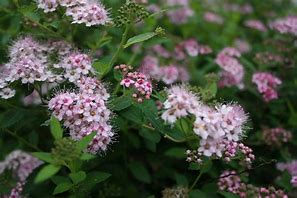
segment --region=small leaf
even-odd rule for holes
[[[132,101],[130,97],[124,96],[120,96],[122,97],[119,97],[114,100],[113,101],[114,106],[113,106],[112,110],[116,111],[120,111],[127,108],[132,105]]]
[[[73,184],[69,183],[62,183],[58,185],[57,185],[55,189],[54,190],[53,195],[59,194],[67,191],[71,188]]]
[[[85,180],[87,176],[85,172],[84,171],[80,171],[76,173],[72,173],[70,174],[69,175],[74,184],[77,184]]]
[[[39,183],[44,181],[48,179],[57,173],[61,168],[61,166],[57,166],[52,164],[50,164],[46,166],[41,169],[37,175],[35,179],[35,183]]]
[[[151,181],[151,177],[148,171],[142,163],[134,161],[129,164],[129,168],[135,178],[145,183],[150,183]]]
[[[111,175],[110,173],[102,172],[94,171],[96,172],[92,172],[88,173],[87,177],[83,183],[79,185],[83,186],[81,187],[83,188],[88,191],[88,190],[93,188],[95,185],[108,179]]]
[[[53,163],[53,159],[51,153],[41,152],[33,152],[32,155],[43,161],[50,163]]]
[[[177,158],[185,158],[186,156],[186,150],[185,148],[175,147],[173,148],[168,149],[165,153],[166,156]]]
[[[200,190],[192,190],[189,194],[189,198],[207,198],[208,197],[205,193]]]
[[[71,183],[70,179],[67,177],[57,175],[52,177],[51,178],[52,182],[56,184],[57,185],[61,184],[62,183]]]
[[[53,115],[51,118],[50,129],[51,127],[51,132],[54,138],[57,139],[61,139],[63,136],[63,129],[61,127],[60,123],[57,118],[56,119]]]
[[[98,61],[100,60],[94,62],[92,65],[93,67],[96,71],[97,73],[98,71],[99,76],[103,76],[110,70],[110,66],[108,60],[106,59],[101,59],[103,60]]]
[[[78,141],[77,145],[79,150],[83,150],[86,149],[90,142],[92,141],[96,134],[96,132],[92,132],[92,133],[84,137],[79,141]]]
[[[86,161],[90,160],[95,158],[95,155],[94,155],[87,153],[83,153],[80,158],[81,160]]]
[[[142,42],[147,40],[159,34],[155,32],[147,32],[149,33],[144,33],[133,37],[129,39],[128,40],[126,44],[125,43],[124,48],[126,48],[136,43]]]

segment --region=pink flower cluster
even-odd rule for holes
[[[9,54],[10,62],[0,67],[1,74],[0,75],[0,97],[6,99],[13,97],[15,93],[15,90],[13,90],[8,86],[12,83],[19,80],[24,84],[38,82],[45,82],[43,81],[54,82],[62,79],[59,75],[55,75],[50,69],[49,71],[48,57],[47,53],[52,51],[47,47],[47,44],[42,44],[35,40],[31,37],[21,37],[9,48]]]
[[[242,108],[238,105],[228,104],[230,105],[219,105],[214,108],[201,103],[196,95],[183,86],[173,86],[167,90],[168,97],[163,105],[165,110],[161,116],[164,121],[170,124],[174,124],[179,118],[186,117],[190,115],[194,115],[195,119],[193,127],[194,133],[200,137],[200,145],[197,156],[202,155],[209,157],[224,157],[228,161],[238,153],[237,151],[241,151],[246,157],[245,161],[249,164],[254,158],[254,156],[251,149],[243,145],[237,143],[242,137],[244,130],[244,125],[247,121],[247,117]]]
[[[251,81],[257,85],[258,92],[262,94],[264,101],[268,102],[270,101],[278,98],[278,94],[276,88],[283,83],[282,82],[279,78],[278,78],[271,74],[267,72],[256,72],[258,73],[254,73]]]
[[[292,138],[292,134],[291,132],[284,129],[280,127],[276,128],[274,128],[268,129],[270,128],[264,129],[263,134],[263,139],[267,145],[275,146],[274,145],[280,146],[285,143],[289,142]]]
[[[294,34],[292,35],[297,35],[297,16],[290,16],[280,19],[278,19],[275,21],[271,23],[270,22],[270,27],[275,30],[283,34],[285,33]]]
[[[286,163],[277,163],[277,169],[283,171],[287,170],[292,177],[291,180],[291,184],[296,187],[297,187],[297,160],[293,160],[293,161]]]
[[[134,72],[130,72],[128,71],[133,69],[131,68],[133,67],[122,64],[115,67],[116,70],[120,70],[122,73],[123,74],[123,78],[120,84],[128,88],[132,87],[136,90],[133,94],[132,96],[137,99],[138,102],[142,102],[144,98],[145,99],[150,99],[150,97],[152,93],[152,85],[150,81],[145,74],[136,71]]]
[[[246,53],[251,51],[251,47],[249,43],[247,41],[240,39],[236,39],[234,43],[235,48],[239,50],[240,53]]]
[[[53,111],[53,115],[60,121],[63,121],[64,126],[69,129],[70,135],[73,140],[79,140],[95,131],[97,133],[88,147],[88,151],[92,153],[96,153],[99,151],[104,151],[107,149],[107,145],[111,142],[114,134],[112,131],[112,127],[109,123],[111,112],[106,105],[109,95],[101,82],[94,78],[88,77],[83,77],[75,83],[78,86],[79,90],[78,92],[63,92],[57,95],[49,101],[48,105],[50,110]]]
[[[15,175],[16,176],[18,181],[16,187],[11,190],[11,193],[9,197],[20,197],[20,195],[23,189],[23,187],[28,177],[34,170],[35,169],[40,166],[43,162],[34,157],[29,154],[19,150],[14,150],[16,151],[11,152],[5,159],[4,161],[0,162],[0,174],[1,174],[6,170],[12,170],[14,176]]]
[[[185,82],[189,80],[189,75],[185,68],[175,65],[172,64],[167,66],[159,66],[159,62],[157,58],[150,56],[146,56],[143,61],[141,66],[139,70],[147,76],[148,76],[153,79],[158,81],[162,81],[166,84],[172,84],[179,81],[181,82]]]
[[[90,75],[88,74],[94,73],[92,66],[92,62],[90,57],[86,54],[84,54],[77,52],[75,52],[68,55],[63,57],[63,58],[59,63],[55,64],[54,63],[54,68],[60,68],[64,70],[63,72],[63,76],[71,82],[74,82],[78,80],[83,76]]]
[[[209,12],[205,12],[203,16],[203,17],[206,22],[215,23],[220,25],[224,23],[224,19],[220,16],[217,14],[213,12],[207,11]]]
[[[240,12],[242,14],[249,14],[253,12],[253,7],[249,4],[243,4],[243,5],[232,3],[224,3],[223,7],[225,11]]]
[[[218,186],[221,191],[225,191],[230,192],[237,195],[241,198],[247,198],[251,197],[260,198],[288,198],[288,196],[281,190],[277,190],[273,187],[266,188],[264,187],[257,187],[253,185],[244,183],[241,179],[237,174],[236,171],[224,171],[220,176],[219,180],[218,181]]]
[[[187,22],[189,17],[191,17],[194,13],[192,9],[190,8],[189,1],[187,0],[166,0],[166,5],[170,7],[175,7],[177,8],[168,11],[167,14],[171,22],[177,24],[183,24]]]
[[[259,20],[246,20],[244,23],[245,26],[250,28],[253,29],[263,32],[266,32],[267,30],[266,26]]]
[[[100,25],[104,25],[110,22],[109,13],[101,3],[95,0],[37,0],[38,8],[45,10],[43,11],[46,12],[52,12],[56,10],[59,5],[65,7],[66,7],[66,16],[70,16],[74,19],[72,23],[76,23],[80,24],[85,23],[87,27],[88,26]]]
[[[194,39],[189,39],[182,42],[175,46],[174,52],[172,56],[176,59],[179,60],[183,60],[186,58],[186,54],[189,56],[194,57],[199,55],[200,54],[202,55],[211,53],[212,51],[212,50],[209,46],[200,44]]]
[[[241,89],[244,88],[243,80],[244,76],[244,69],[240,62],[239,63],[238,59],[241,55],[241,54],[237,49],[229,47],[226,47],[218,54],[215,61],[220,67],[223,71],[220,72],[220,76],[221,78],[219,82],[219,86],[221,87],[225,87],[236,86]]]

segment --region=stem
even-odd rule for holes
[[[167,135],[166,133],[164,136],[164,138],[166,138],[170,140],[177,143],[181,143],[186,142],[186,139],[181,140],[177,140],[172,137]]]
[[[200,170],[199,175],[198,175],[193,183],[190,188],[189,191],[193,190],[193,189],[196,185],[203,173],[202,170]]]
[[[109,70],[111,69],[114,64],[117,60],[119,55],[122,50],[125,43],[127,39],[128,34],[130,27],[129,25],[126,25],[125,30],[122,36],[121,42],[117,50],[114,54],[109,64]]]
[[[31,148],[37,151],[41,151],[41,149],[40,149],[36,146],[32,144],[23,138],[19,136],[14,132],[13,132],[8,129],[4,129],[3,127],[3,130],[10,134],[12,136],[18,139],[18,140],[26,145]]]

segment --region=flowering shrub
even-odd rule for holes
[[[77,0],[0,0],[0,198],[41,197],[106,197],[221,198],[282,198],[297,197],[297,156],[296,149],[297,105],[296,98],[297,78],[296,65],[297,5],[295,0],[271,1],[212,0],[197,2],[193,0]]]

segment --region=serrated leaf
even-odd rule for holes
[[[75,185],[76,184],[77,184],[85,180],[87,176],[85,172],[84,171],[80,171],[76,173],[73,173],[69,174],[69,176]]]
[[[52,153],[40,152],[33,152],[32,155],[43,161],[50,163],[53,163],[53,158],[51,154]]]
[[[62,183],[58,185],[57,185],[55,189],[54,190],[53,195],[59,194],[67,191],[70,190],[73,184],[69,183]]]
[[[39,183],[44,181],[48,179],[57,173],[61,168],[61,166],[53,165],[54,164],[50,164],[48,165],[43,167],[38,173],[35,179],[35,183]]]
[[[136,161],[129,163],[129,168],[131,172],[136,179],[145,183],[150,183],[151,181],[151,177],[148,171],[142,163]]]
[[[126,48],[134,44],[145,41],[152,38],[153,37],[159,34],[155,32],[147,32],[149,33],[144,33],[133,37],[129,39],[128,40],[126,44],[125,43],[124,48]]]
[[[120,96],[122,97],[119,97],[112,101],[114,102],[112,102],[113,104],[112,110],[116,111],[120,111],[127,108],[132,105],[132,101],[131,97],[124,96]]]
[[[58,140],[56,139],[61,139],[63,136],[63,130],[58,119],[53,116],[52,115],[50,125],[51,133],[54,138],[54,139]]]
[[[82,151],[82,150],[86,149],[90,142],[92,141],[96,134],[96,132],[93,132],[87,136],[83,137],[82,139],[77,142],[77,145],[78,149]]]

